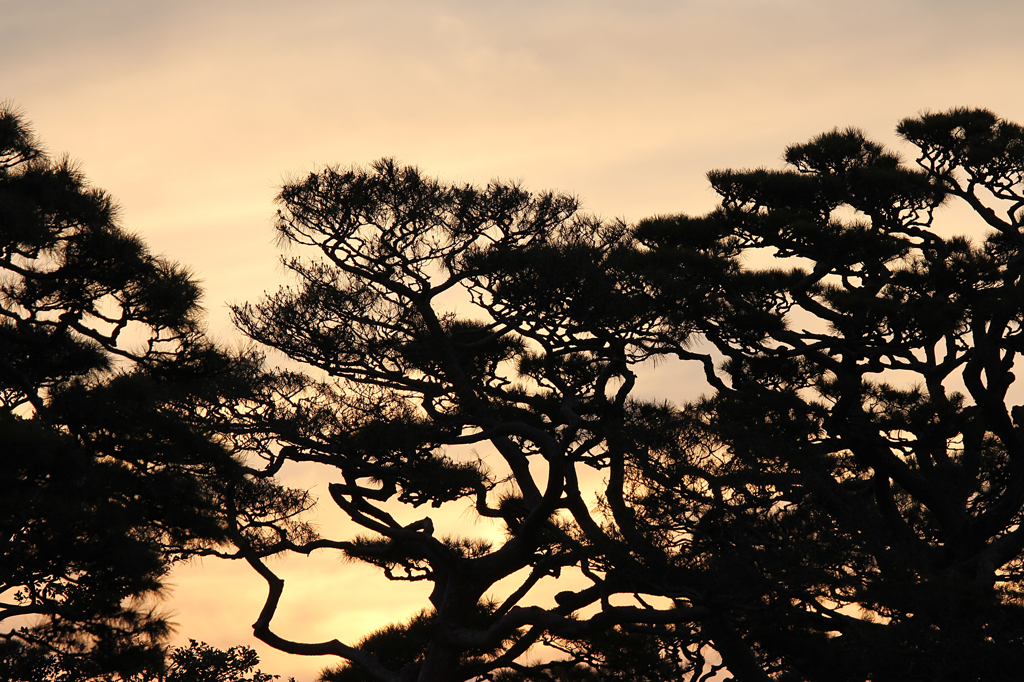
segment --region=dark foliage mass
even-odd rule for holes
[[[573,198],[496,182],[482,189],[441,183],[386,159],[367,169],[328,168],[285,186],[280,195],[279,235],[300,254],[285,261],[298,283],[234,312],[242,332],[304,364],[304,371],[278,374],[275,385],[244,423],[281,443],[278,458],[333,466],[330,498],[368,535],[332,540],[242,523],[234,530],[239,552],[269,581],[269,599],[255,627],[256,636],[287,652],[337,655],[347,662],[325,675],[331,680],[708,680],[718,673],[739,680],[1011,680],[1024,664],[1024,612],[1021,607],[1024,487],[1024,408],[1011,388],[1022,341],[1024,241],[1024,130],[986,111],[962,109],[904,120],[897,130],[920,151],[912,166],[855,130],[836,130],[785,150],[785,169],[710,172],[721,206],[706,216],[660,216],[629,225],[581,216]],[[331,548],[381,568],[391,580],[425,580],[433,586],[427,611],[352,644],[293,642],[270,628],[283,584],[262,559],[274,553]],[[695,402],[637,398],[637,370],[671,361],[691,363]],[[502,530],[468,538],[445,533],[431,517],[400,522],[402,507],[435,507],[459,501]],[[560,590],[552,601],[537,596],[551,583]]]
[[[269,595],[253,626],[256,637],[288,653],[336,656],[324,680],[381,682],[483,680],[760,681],[1017,680],[1024,662],[1024,399],[1013,375],[1024,337],[1024,129],[987,111],[962,109],[904,120],[897,131],[919,151],[912,165],[853,130],[836,130],[786,149],[784,169],[711,172],[720,207],[705,216],[657,216],[634,225],[583,216],[574,198],[495,182],[484,188],[444,184],[386,159],[367,169],[326,168],[282,188],[277,226],[296,284],[234,310],[236,324],[251,340],[289,356],[293,370],[265,371],[257,354],[227,355],[204,341],[192,278],[117,228],[109,198],[88,188],[70,164],[45,159],[17,116],[0,116],[0,436],[7,445],[0,459],[0,619],[35,613],[39,625],[2,634],[12,652],[90,666],[93,675],[171,671],[160,644],[167,625],[145,605],[173,561],[201,554],[243,559],[267,581]],[[271,626],[285,587],[272,568],[275,555],[330,550],[377,567],[390,580],[429,583],[426,609],[354,642],[298,642]],[[316,500],[310,492],[280,488],[273,478],[287,462],[331,466],[330,498],[361,531],[352,537],[322,538],[303,516]],[[188,660],[228,671],[252,662],[241,649],[218,654],[194,643]],[[673,362],[689,369],[690,386],[666,386],[658,372]],[[443,528],[451,508],[473,514],[480,523]]]
[[[119,227],[116,208],[108,194],[89,187],[80,171],[68,160],[48,158],[18,111],[0,106],[0,624],[1,657],[5,665],[29,657],[10,680],[33,668],[41,672],[31,679],[118,679],[163,671],[169,623],[155,609],[170,565],[228,540],[225,500],[229,492],[246,488],[236,441],[218,434],[216,415],[226,414],[259,383],[258,356],[227,354],[211,345],[202,332],[198,285],[184,268],[149,253],[140,240]]]
[[[240,646],[222,650],[192,639],[188,646],[174,647],[168,651],[162,666],[139,671],[126,676],[118,673],[96,674],[95,668],[87,661],[66,656],[42,646],[26,644],[22,641],[10,640],[0,644],[0,679],[12,682],[271,682],[280,676],[264,673],[256,668],[260,659],[252,648]]]

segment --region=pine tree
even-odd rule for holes
[[[250,394],[259,359],[251,355],[231,356],[215,348],[202,333],[199,285],[185,268],[152,254],[118,224],[116,205],[106,193],[90,187],[74,163],[47,157],[22,116],[9,106],[0,110],[0,623],[0,641],[42,647],[63,666],[86,675],[125,674],[162,667],[169,625],[156,606],[170,564],[227,541],[224,493],[244,471],[228,441],[198,419]]]
[[[485,188],[444,184],[386,159],[367,169],[326,168],[281,190],[278,231],[300,254],[285,261],[299,283],[234,312],[241,331],[303,364],[302,371],[279,372],[260,409],[240,414],[235,427],[277,440],[276,458],[333,466],[330,497],[365,534],[327,540],[285,528],[276,534],[244,517],[229,529],[241,555],[267,580],[270,594],[255,627],[256,636],[285,652],[335,655],[349,662],[327,677],[387,681],[489,679],[710,679],[723,666],[736,680],[1010,680],[1019,675],[1024,627],[1020,603],[1024,478],[1021,412],[1010,389],[1021,344],[1024,199],[1024,130],[983,110],[955,110],[903,121],[899,133],[921,150],[916,169],[855,130],[833,131],[787,150],[785,170],[717,171],[708,175],[722,205],[706,216],[661,216],[630,225],[580,215],[574,198],[496,182]],[[353,644],[293,642],[270,627],[284,585],[264,559],[279,552],[333,549],[378,567],[390,579],[430,582],[430,605],[421,616]],[[671,359],[694,363],[706,380],[702,399],[682,404],[635,398],[638,365]],[[454,503],[501,525],[503,537],[446,534],[430,516],[411,522],[401,509]],[[961,200],[980,222],[971,236],[950,236],[941,221],[943,205]],[[564,659],[556,664],[527,664],[526,652],[546,645]],[[539,584],[558,584],[553,601],[537,597]],[[378,647],[385,636],[402,640],[403,650]]]

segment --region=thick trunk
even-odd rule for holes
[[[455,682],[454,672],[459,666],[459,654],[451,647],[434,641],[429,647],[423,664],[420,668],[417,682]]]
[[[706,621],[703,628],[711,635],[714,648],[721,656],[724,664],[737,682],[771,682],[770,678],[758,662],[750,648],[743,640],[724,616],[717,616]]]

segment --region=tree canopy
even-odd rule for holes
[[[366,534],[342,539],[317,538],[305,525],[271,531],[243,518],[231,528],[239,552],[269,583],[268,599],[254,627],[257,637],[286,652],[344,658],[327,680],[591,679],[708,680],[725,668],[736,680],[1013,680],[1024,660],[1024,613],[1021,609],[1024,485],[1024,408],[1011,388],[1021,343],[1024,198],[1024,130],[984,110],[960,109],[905,119],[897,132],[920,151],[913,167],[856,130],[835,130],[786,149],[783,170],[714,171],[708,175],[721,205],[707,216],[657,216],[632,225],[583,215],[573,197],[496,182],[484,188],[445,184],[386,159],[366,169],[328,167],[282,188],[277,226],[281,239],[301,253],[284,261],[297,283],[233,312],[247,336],[302,363],[303,370],[278,372],[262,398],[233,428],[263,433],[279,459],[333,466],[330,497]],[[430,603],[422,614],[353,643],[293,641],[270,626],[284,585],[263,559],[278,552],[334,549],[380,568],[390,579],[430,582]],[[702,382],[685,390],[697,399],[637,397],[637,373],[669,361],[691,362]],[[401,510],[466,504],[503,531],[466,538]],[[954,203],[969,208],[969,225],[942,223]],[[539,586],[554,582],[560,590],[551,601],[538,597]],[[546,646],[558,661],[523,656]]]
[[[169,647],[161,664],[124,675],[119,672],[98,674],[93,661],[87,659],[65,656],[44,646],[28,644],[14,639],[0,643],[0,678],[7,682],[272,682],[281,676],[267,674],[256,668],[259,662],[258,654],[250,647],[236,646],[223,650],[190,638],[188,646]]]
[[[0,617],[4,659],[34,656],[61,680],[73,671],[83,679],[163,670],[169,623],[156,609],[170,565],[229,539],[224,502],[227,491],[244,486],[244,466],[237,449],[210,425],[210,417],[250,394],[257,380],[259,358],[252,354],[231,355],[213,346],[203,333],[199,288],[188,270],[154,254],[118,224],[116,206],[108,194],[90,187],[72,162],[48,157],[20,113],[6,105],[0,109]]]
[[[0,110],[0,572],[0,621],[37,616],[0,632],[3,649],[94,680],[181,673],[248,674],[255,663],[244,649],[222,652],[196,643],[165,667],[166,620],[152,607],[170,565],[189,556],[216,555],[245,560],[268,582],[268,597],[253,626],[256,637],[288,653],[340,657],[326,680],[713,680],[1011,680],[1024,664],[1024,529],[1024,399],[1013,377],[1024,336],[1024,129],[985,110],[957,109],[903,120],[897,132],[918,151],[913,166],[856,130],[834,130],[785,150],[786,168],[710,172],[721,205],[705,216],[657,216],[632,224],[586,216],[572,197],[495,181],[485,188],[443,183],[386,159],[366,169],[327,167],[281,189],[277,225],[296,284],[234,310],[235,323],[251,340],[289,356],[293,369],[267,371],[258,352],[225,353],[203,335],[198,288],[188,270],[150,253],[118,224],[113,202],[67,161],[48,159],[19,114]],[[285,586],[267,559],[282,553],[333,550],[376,567],[391,581],[426,581],[432,589],[423,611],[352,642],[298,642],[271,625]],[[304,515],[316,501],[309,491],[284,489],[273,478],[287,461],[332,466],[329,497],[362,531],[352,537],[321,537]],[[656,379],[670,361],[693,369],[683,397]],[[446,528],[433,508],[471,509],[481,523]]]

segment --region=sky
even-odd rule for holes
[[[706,212],[716,203],[704,176],[712,168],[779,167],[784,147],[836,127],[853,126],[909,155],[892,130],[901,118],[957,106],[986,107],[1011,120],[1024,123],[1024,90],[1021,85],[1024,5],[1016,0],[859,0],[629,0],[481,2],[420,0],[155,1],[143,0],[0,0],[0,98],[21,108],[51,152],[76,158],[90,181],[118,199],[125,228],[142,236],[152,251],[188,265],[203,283],[211,333],[227,343],[237,343],[226,305],[256,300],[283,280],[271,223],[279,185],[328,164],[347,166],[390,156],[451,182],[485,183],[493,178],[520,181],[528,190],[558,190],[578,195],[588,213],[634,221],[656,214]],[[276,630],[296,638],[353,640],[423,606],[426,586],[392,586],[365,568],[324,555],[275,564],[289,583]],[[179,625],[179,639],[196,638],[222,647],[245,643],[259,650],[262,670],[307,682],[329,661],[284,656],[252,639],[250,626],[262,606],[263,585],[245,566],[209,561],[176,570],[166,608]],[[329,471],[290,471],[289,482],[325,492]],[[341,515],[325,504],[318,509],[320,523],[336,527]],[[465,513],[453,522],[473,523]]]

